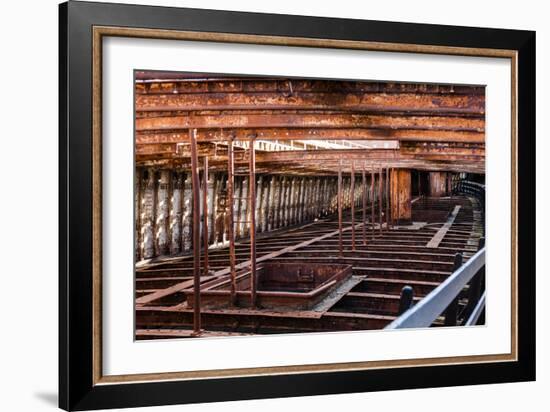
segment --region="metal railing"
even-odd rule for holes
[[[384,329],[419,328],[431,326],[435,320],[444,314],[446,327],[459,324],[466,325],[475,325],[482,319],[485,306],[485,292],[481,296],[481,291],[484,286],[485,252],[484,246],[461,267],[462,254],[457,254],[455,258],[455,267],[460,266],[449,277],[419,302],[415,305],[406,309],[402,314]],[[468,303],[460,311],[459,299],[468,283]],[[412,302],[410,286],[404,286],[402,294],[402,301]]]
[[[464,180],[454,181],[452,189],[453,194],[465,194],[476,198],[479,202],[482,220],[483,229],[483,233],[485,236],[485,210],[486,192],[485,185],[475,182]]]

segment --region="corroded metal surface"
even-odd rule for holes
[[[258,253],[263,263],[296,264],[304,268],[319,264],[351,265],[353,276],[365,276],[354,287],[340,296],[322,313],[288,307],[286,303],[280,307],[250,309],[245,286],[242,304],[229,308],[203,308],[201,314],[206,330],[236,333],[273,333],[382,328],[393,320],[398,312],[400,290],[407,285],[413,287],[415,298],[419,300],[447,278],[453,269],[454,253],[461,252],[467,256],[477,251],[473,241],[478,241],[480,235],[474,207],[469,199],[457,196],[450,198],[429,198],[427,202],[414,202],[412,212],[413,220],[420,218],[427,219],[426,224],[409,229],[396,226],[369,241],[367,245],[357,244],[355,252],[351,250],[350,212],[344,214],[344,250],[341,258],[338,249],[338,224],[333,218],[258,238]],[[137,307],[138,328],[146,330],[153,329],[176,328],[183,330],[190,326],[192,308],[185,305],[186,295],[182,292],[175,292]],[[142,285],[147,279],[172,278],[177,283],[186,272],[190,276],[189,259],[183,256],[175,260],[151,264],[138,271],[137,285]],[[436,250],[425,246],[444,224],[448,211],[456,205],[460,206],[453,222],[447,229]],[[244,263],[239,276],[246,281],[249,267],[246,263],[248,244],[237,244],[237,260]],[[226,275],[201,278],[201,290],[205,291],[231,279]],[[226,266],[229,258],[227,249],[220,249],[211,255],[212,264],[221,267]],[[190,277],[184,288],[192,292],[193,282]],[[436,214],[437,210],[448,210],[443,214]],[[303,245],[297,248],[288,245]],[[262,290],[261,279],[258,290]],[[270,292],[278,286],[272,285]]]
[[[463,253],[466,259],[476,250],[483,225],[476,200],[457,195],[447,197],[458,173],[485,173],[485,87],[421,84],[211,76],[200,74],[136,72],[136,195],[136,319],[139,339],[194,336],[204,331],[207,336],[230,336],[238,334],[335,331],[382,328],[396,318],[402,304],[401,290],[414,290],[414,305],[451,274],[454,254]],[[322,268],[331,268],[333,275],[321,276]],[[202,188],[199,184],[199,169],[202,165]]]
[[[400,147],[391,149],[392,153],[371,153],[373,160],[391,158],[393,167],[407,167],[428,170],[445,170],[444,164],[460,161],[453,166],[455,171],[479,172],[484,167],[485,113],[485,96],[483,87],[346,81],[337,81],[261,78],[231,78],[202,76],[199,80],[191,74],[179,74],[177,79],[158,79],[156,73],[143,73],[136,83],[136,149],[138,165],[179,167],[185,168],[189,161],[188,129],[197,129],[197,140],[202,144],[198,154],[210,156],[213,168],[226,164],[223,146],[229,137],[241,141],[254,134],[259,141],[290,142],[291,151],[261,152],[262,144],[258,146],[258,171],[294,171],[312,175],[332,169],[333,174],[338,158],[345,153],[306,154],[296,152],[316,145],[312,140],[344,139],[348,141],[378,141],[397,142]],[[302,167],[304,162],[311,162],[307,171]],[[366,153],[357,153],[350,156],[365,157]],[[369,163],[369,169],[378,167],[375,163]],[[238,152],[234,161],[241,162]],[[321,159],[324,167],[318,167]]]

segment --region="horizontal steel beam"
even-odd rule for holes
[[[485,125],[484,119],[457,117],[427,116],[400,116],[353,114],[288,114],[273,113],[269,114],[233,114],[190,116],[189,115],[173,116],[145,117],[136,119],[136,131],[160,130],[219,128],[260,128],[264,127],[303,128],[363,128],[386,129],[429,130],[483,132]]]
[[[317,93],[340,92],[367,93],[408,93],[423,94],[427,93],[441,95],[485,95],[485,86],[446,85],[363,81],[304,79],[243,77],[201,75],[186,73],[168,73],[161,79],[159,72],[141,73],[136,74],[136,94],[197,93],[263,92],[286,93],[290,98],[294,93],[307,92]]]
[[[440,95],[432,93],[419,95],[414,93],[378,93],[322,92],[318,93],[304,92],[295,93],[291,96],[287,95],[286,91],[276,92],[234,92],[218,93],[178,94],[170,93],[164,94],[136,95],[136,112],[159,111],[205,111],[214,110],[218,111],[229,110],[315,110],[348,111],[375,113],[399,112],[418,113],[476,115],[483,115],[485,111],[485,97],[480,95],[460,95],[454,94]]]
[[[223,129],[202,129],[197,131],[197,142],[226,142],[230,137],[239,140],[248,139],[250,135],[254,135],[263,140],[306,140],[310,139],[323,140],[390,140],[428,142],[450,142],[485,143],[485,132],[463,131],[424,130],[400,129],[341,128],[281,128],[225,128]],[[144,131],[136,132],[136,144],[182,143],[189,142],[187,129],[182,130]]]

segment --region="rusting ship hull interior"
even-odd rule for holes
[[[283,78],[144,71],[135,73],[135,326],[137,339],[157,339],[285,333],[328,332],[426,326],[436,327],[476,325],[484,322],[484,256],[485,90],[484,86]]]

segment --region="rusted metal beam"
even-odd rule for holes
[[[300,79],[235,76],[211,76],[200,74],[179,73],[171,72],[150,72],[145,71],[136,73],[135,94],[184,94],[213,93],[264,92],[281,93],[287,97],[294,96],[307,92],[314,93],[329,93],[333,92],[358,93],[374,93],[395,94],[412,93],[416,95],[433,94],[438,97],[449,95],[485,96],[485,87],[464,85],[413,83],[383,82],[336,80]]]
[[[208,173],[208,158],[209,157],[205,156],[203,162],[203,227],[203,241],[204,253],[203,264],[204,276],[208,276],[209,269],[208,256],[209,239],[208,236]]]
[[[379,230],[381,235],[382,233],[382,220],[383,208],[382,204],[383,200],[383,191],[382,186],[383,182],[382,169],[380,166],[379,171],[379,183],[378,187],[379,193]]]
[[[187,115],[175,116],[147,117],[136,119],[136,131],[167,130],[173,130],[193,128],[201,129],[218,128],[262,128],[266,127],[329,128],[361,128],[423,130],[459,131],[482,132],[485,126],[484,119],[475,118],[434,116],[410,116],[402,115],[390,116],[386,115],[346,114],[282,114],[275,112],[271,114],[232,114],[191,116]]]
[[[372,224],[371,231],[372,237],[374,240],[375,232],[375,186],[374,188],[375,177],[374,170],[371,170],[371,226]]]
[[[362,220],[363,224],[362,229],[363,241],[363,245],[367,245],[366,234],[366,223],[367,201],[367,191],[366,176],[366,172],[364,167],[363,165],[362,174]]]
[[[338,184],[337,182],[338,188],[337,200],[338,210],[338,224],[339,246],[339,256],[342,257],[343,255],[343,249],[342,226],[342,211],[343,207],[342,202],[343,202],[342,195],[342,158],[340,161],[338,172]]]
[[[485,174],[485,160],[479,157],[471,158],[462,157],[458,160],[451,158],[443,159],[445,155],[436,155],[438,160],[432,160],[428,157],[392,159],[373,159],[366,161],[366,167],[369,171],[375,169],[382,160],[391,168],[402,168],[426,171],[441,171],[457,173],[470,173]],[[339,163],[333,160],[322,160],[303,162],[296,160],[292,161],[269,163],[256,163],[257,173],[266,173],[277,175],[293,174],[304,176],[315,176],[334,175]],[[173,158],[167,159],[145,159],[138,156],[136,160],[137,167],[168,168],[175,170],[190,170],[190,159]],[[210,160],[209,165],[211,171],[226,171],[226,159],[222,160]],[[240,164],[238,169],[243,169],[244,164]]]
[[[255,214],[256,206],[256,182],[255,159],[255,136],[251,136],[249,142],[249,202],[250,240],[250,261],[251,283],[251,306],[255,307],[257,303],[257,283],[256,260],[256,218]]]
[[[228,160],[227,171],[228,175],[227,186],[227,199],[226,201],[228,210],[227,215],[227,226],[229,245],[230,278],[231,279],[230,294],[231,303],[233,306],[236,302],[236,271],[235,267],[236,263],[235,248],[234,219],[234,172],[233,149],[233,141],[231,138],[228,142]]]
[[[193,329],[195,334],[200,334],[201,330],[200,285],[200,218],[199,214],[200,201],[199,169],[197,153],[196,134],[196,130],[190,130],[190,137],[192,156],[191,154],[192,169],[193,211],[193,279],[194,301],[194,314]]]
[[[481,115],[485,114],[485,97],[480,95],[459,95],[453,94],[443,95],[433,94],[397,93],[393,94],[381,93],[364,93],[330,92],[312,93],[304,92],[294,95],[291,100],[284,93],[262,92],[252,93],[248,92],[212,93],[147,95],[143,94],[136,95],[136,112],[161,111],[206,111],[213,110],[217,111],[230,110],[318,110],[367,112],[371,113],[384,112],[415,112],[444,114]]]
[[[258,153],[257,164],[266,167],[280,167],[280,163],[290,166],[299,166],[337,161],[341,157],[351,160],[369,160],[381,162],[422,161],[471,162],[482,164],[485,159],[485,150],[479,147],[474,147],[442,150],[437,148],[423,147],[413,152],[402,149],[350,149],[308,150],[280,151]],[[140,164],[147,161],[162,160],[172,160],[185,162],[190,156],[190,151],[178,151],[174,148],[173,150],[154,152],[148,150],[145,154],[137,152],[136,161]],[[237,164],[244,165],[248,163],[248,159],[241,154],[234,157]],[[210,151],[203,151],[202,155],[214,156],[214,149]],[[223,157],[218,155],[217,159],[212,159],[214,163],[223,161]]]
[[[218,142],[223,143],[233,137],[238,140],[244,140],[251,134],[256,134],[261,140],[279,140],[283,141],[294,140],[322,139],[369,140],[398,140],[402,142],[458,142],[483,144],[485,140],[485,132],[400,129],[336,128],[253,128],[228,128],[226,129],[202,129],[197,131],[197,138],[199,142]],[[180,143],[188,142],[188,130],[153,130],[136,133],[136,145],[153,144]]]
[[[300,242],[289,246],[284,246],[280,249],[268,253],[261,256],[256,259],[257,263],[268,261],[301,248],[305,248],[317,242],[320,242],[333,237],[341,233],[351,230],[351,225],[341,230],[338,229]],[[190,287],[191,286],[189,281],[184,281],[173,285],[165,289],[159,290],[141,297],[136,300],[136,304],[141,306],[151,304],[151,303],[168,297]],[[226,276],[230,274],[230,268],[226,267],[213,273],[211,279],[216,278],[221,279],[222,276]],[[240,263],[235,266],[236,270],[246,269],[250,268],[250,260],[247,260]]]
[[[352,250],[355,250],[355,165],[353,161],[352,160],[351,167],[351,179],[350,183],[351,201],[351,212],[352,232]]]
[[[393,180],[394,172],[393,174],[394,170],[393,168],[390,168],[389,183],[389,188],[390,208],[390,214],[392,229],[395,225],[395,222],[393,208],[393,201],[394,201],[391,194],[391,189]]]
[[[430,192],[430,196],[435,197],[441,197],[446,195],[446,186],[447,174],[444,172],[430,172],[429,175]]]
[[[389,201],[390,203],[389,196],[389,169],[390,168],[386,167],[385,174],[385,210],[386,214],[385,218],[386,226],[386,230],[389,231],[390,227],[390,220],[389,215],[390,217],[389,208]]]
[[[411,171],[408,169],[393,169],[392,174],[390,193],[392,200],[392,213],[394,216],[397,225],[407,224],[411,222],[412,215],[411,198]]]
[[[321,160],[336,160],[342,157],[351,160],[375,160],[410,159],[447,159],[454,160],[462,158],[470,158],[480,159],[485,156],[485,149],[480,145],[472,145],[468,147],[456,148],[450,147],[444,150],[430,146],[425,146],[419,145],[418,150],[410,151],[402,149],[335,149],[313,150],[279,151],[258,153],[257,162],[277,162],[300,161],[304,162],[311,161],[315,162]]]

